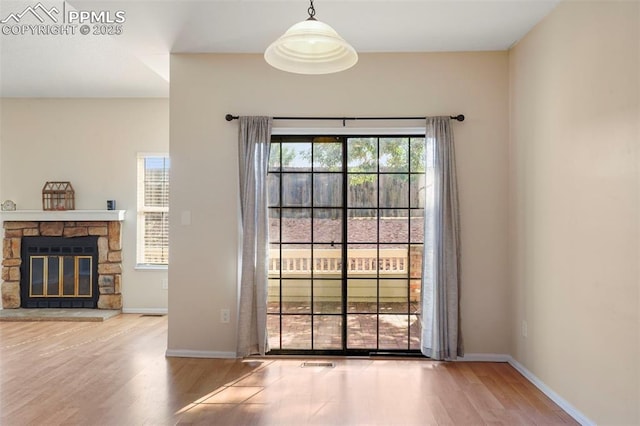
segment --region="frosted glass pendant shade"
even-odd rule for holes
[[[279,38],[266,49],[264,56],[267,63],[276,68],[284,71],[301,74],[324,74],[333,73],[345,70],[356,64],[358,56],[354,48],[343,39],[335,30],[325,23],[312,18],[293,25]]]

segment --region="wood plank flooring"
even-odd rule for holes
[[[545,425],[576,424],[574,420],[506,363],[445,363],[426,360],[333,359],[334,367],[301,367],[302,359],[274,359],[228,360],[165,358],[167,318],[121,315],[104,323],[34,322],[0,322],[0,425],[268,425],[482,425]]]

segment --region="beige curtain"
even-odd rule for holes
[[[267,174],[272,122],[271,117],[239,117],[239,173],[242,226],[242,251],[237,343],[237,356],[243,357],[255,354],[263,355],[269,350],[266,321],[267,301],[267,259],[268,253]]]
[[[422,333],[421,350],[424,355],[437,360],[453,360],[464,355],[462,336],[460,325],[460,232],[454,142],[449,116],[445,117],[429,117],[426,122],[427,164],[427,178],[431,185],[427,185],[426,198],[423,262],[422,313]]]

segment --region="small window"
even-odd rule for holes
[[[137,264],[147,266],[168,265],[169,239],[169,179],[170,161],[168,156],[163,154],[138,154],[138,183],[137,192],[138,196],[137,209]]]

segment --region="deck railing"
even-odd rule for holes
[[[312,258],[310,249],[282,249],[282,259],[278,249],[271,249],[269,255],[269,275],[286,274],[308,274],[313,270],[314,274],[337,274],[342,272],[342,253],[340,249],[314,249]],[[346,267],[349,274],[384,274],[407,275],[409,271],[407,249],[400,248],[388,249],[372,249],[356,249],[348,250],[347,255]]]
[[[347,276],[359,278],[349,282],[350,293],[349,300],[354,301],[372,302],[377,300],[381,302],[406,302],[409,289],[409,300],[413,302],[420,300],[422,265],[422,246],[416,244],[409,249],[403,248],[360,248],[348,250],[346,264]],[[310,249],[286,249],[271,249],[269,255],[269,301],[298,302],[308,301],[310,297],[310,278],[312,271],[317,280],[314,285],[314,301],[340,302],[342,298],[338,279],[342,274],[342,252],[340,248],[328,249],[313,249],[313,258]],[[286,294],[280,294],[279,277],[286,278]]]

